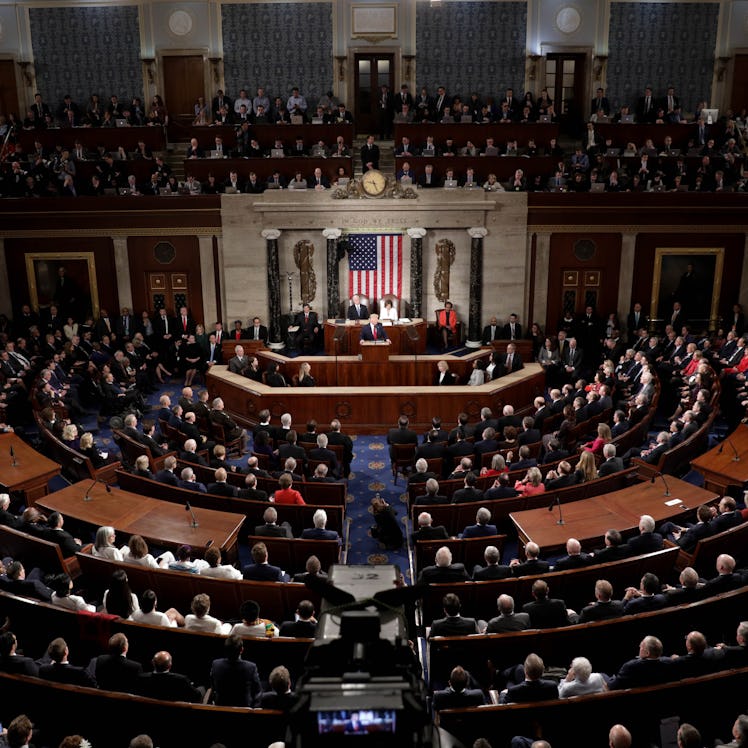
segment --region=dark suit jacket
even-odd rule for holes
[[[159,482],[174,486],[178,486],[178,479],[174,472],[165,469],[161,469],[155,474],[154,479]]]
[[[39,667],[39,677],[46,680],[80,686],[96,687],[96,681],[84,668],[67,664],[52,663],[43,665]]]
[[[302,539],[325,540],[338,540],[339,538],[337,531],[318,528],[307,528],[302,531],[301,537]]]
[[[623,460],[619,457],[614,457],[605,460],[600,466],[598,470],[598,475],[601,477],[607,476],[620,471],[624,470]]]
[[[413,541],[434,540],[447,539],[449,536],[447,530],[442,524],[438,526],[425,526],[420,528],[412,534]]]
[[[68,558],[81,550],[81,545],[78,544],[70,533],[62,529],[50,529],[42,536],[48,541],[58,544],[64,558]]]
[[[434,692],[433,697],[433,708],[435,712],[445,709],[462,708],[477,706],[484,704],[485,700],[483,693],[480,689],[466,689],[461,692],[456,693],[449,687],[448,689]]]
[[[285,576],[280,568],[267,564],[259,564],[253,563],[244,567],[243,572],[243,578],[258,581],[284,581]]]
[[[612,600],[608,602],[595,602],[585,607],[581,612],[579,622],[583,623],[591,621],[605,620],[617,617],[623,615],[624,606],[621,601]]]
[[[213,661],[210,674],[215,704],[220,706],[255,707],[262,691],[257,668],[255,664],[244,659],[232,660],[224,657]]]
[[[256,536],[292,538],[293,536],[291,529],[287,524],[278,525],[276,524],[270,524],[266,523],[266,524],[255,526],[253,534]]]
[[[540,574],[544,574],[548,572],[550,568],[549,562],[539,559],[530,559],[511,567],[515,577]]]
[[[316,633],[317,623],[310,621],[299,620],[297,621],[287,621],[282,623],[280,627],[279,635],[283,637],[313,638]]]
[[[549,680],[540,679],[535,681],[526,681],[517,685],[509,687],[506,694],[503,699],[503,703],[524,703],[558,699],[558,687],[554,682]]]
[[[452,504],[480,501],[485,496],[482,490],[471,487],[465,487],[454,492],[452,496]]]
[[[460,636],[479,633],[477,624],[475,618],[467,618],[459,615],[452,617],[446,617],[432,621],[430,636]]]
[[[150,672],[140,676],[138,688],[140,694],[147,697],[168,701],[183,701],[197,704],[201,699],[201,692],[194,688],[187,677],[181,674],[170,672]]]
[[[462,537],[466,539],[490,536],[497,534],[497,530],[496,525],[486,524],[488,525],[482,525],[477,524],[468,526],[463,530]]]
[[[486,344],[493,340],[498,340],[502,338],[503,332],[503,327],[497,324],[494,329],[494,333],[492,337],[491,332],[491,325],[487,325],[483,330],[482,335],[482,341]]]
[[[352,303],[348,308],[347,314],[347,318],[351,320],[368,320],[369,316],[369,311],[367,306],[363,304],[359,305],[360,312],[358,314],[355,306]]]
[[[637,658],[628,661],[622,665],[618,673],[609,683],[609,689],[614,690],[653,685],[665,682],[671,679],[675,672],[672,665],[672,661],[668,658],[654,659],[643,659]]]
[[[652,610],[659,610],[666,606],[667,602],[667,598],[662,594],[657,594],[650,596],[635,597],[629,600],[624,603],[624,611],[627,615],[636,613],[645,612]]]
[[[492,566],[482,567],[476,566],[473,571],[473,581],[482,581],[502,579],[508,578],[512,576],[511,566],[497,564]]]
[[[103,654],[93,660],[89,669],[93,671],[96,681],[101,689],[131,693],[136,693],[139,677],[143,671],[140,663],[120,655]]]
[[[34,676],[38,676],[38,665],[29,657],[17,655],[0,657],[0,672]]]
[[[238,488],[227,483],[214,482],[207,485],[207,493],[213,495],[232,497],[236,497],[238,493]]]
[[[588,553],[582,553],[572,556],[564,556],[558,559],[554,565],[554,571],[558,571],[582,568],[589,565],[593,562],[593,558]]]
[[[627,544],[629,549],[629,555],[641,555],[657,551],[663,549],[663,539],[661,534],[652,532],[654,533],[643,533],[637,536],[630,538]]]
[[[299,697],[295,693],[277,694],[274,692],[264,692],[261,697],[259,706],[264,709],[276,709],[282,711],[287,712],[291,709],[298,703]]]
[[[490,620],[487,626],[486,633],[501,633],[513,631],[520,631],[529,628],[530,622],[529,615],[525,613],[515,613],[509,616],[500,615]]]
[[[426,584],[435,583],[441,583],[467,580],[469,578],[467,573],[463,564],[459,563],[454,563],[446,567],[430,566],[424,568],[419,575],[418,582]]]
[[[455,384],[457,379],[456,375],[450,371],[445,372],[443,379],[441,371],[440,373],[438,370],[434,377],[434,381],[433,382],[434,386],[451,386]]]
[[[262,325],[259,326],[259,335],[255,338],[255,329],[253,325],[246,329],[247,339],[253,340],[258,339],[267,342],[268,338],[268,330],[266,326]]]
[[[568,625],[569,621],[564,600],[548,598],[544,600],[535,600],[524,605],[522,610],[530,615],[531,626],[535,628],[553,628]]]
[[[370,323],[361,326],[360,339],[366,341],[373,341],[374,339]],[[379,340],[388,340],[387,335],[381,322],[376,324],[377,338]]]

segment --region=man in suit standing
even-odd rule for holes
[[[372,169],[379,170],[380,149],[374,142],[374,136],[370,134],[367,138],[366,144],[362,147],[361,152],[363,171],[365,172]]]
[[[591,115],[598,115],[601,110],[606,117],[610,116],[610,106],[608,98],[605,96],[603,88],[597,88],[596,96],[591,103]]]
[[[647,86],[642,97],[639,98],[636,109],[636,121],[639,123],[653,123],[656,117],[656,110],[657,108],[655,99],[653,95],[651,87]]]
[[[367,306],[361,303],[360,295],[356,294],[352,298],[350,306],[348,307],[347,318],[350,320],[363,320],[369,318],[369,311]]]
[[[583,351],[577,345],[576,339],[572,337],[568,341],[568,348],[563,358],[564,370],[569,381],[575,381],[580,377],[580,373],[583,361]]]
[[[248,340],[260,340],[265,344],[267,344],[268,336],[268,330],[266,326],[262,325],[260,317],[255,316],[253,319],[252,324],[246,331]]]
[[[379,111],[380,135],[380,139],[385,140],[389,139],[392,134],[393,108],[393,97],[388,85],[382,85],[380,89],[378,109]]]
[[[214,702],[218,706],[226,706],[251,708],[257,705],[262,692],[257,666],[253,663],[242,658],[243,648],[243,639],[237,635],[231,635],[225,641],[225,657],[213,660],[210,673]]]
[[[361,330],[360,339],[364,341],[385,341],[389,344],[389,341],[385,331],[382,325],[379,321],[379,316],[376,314],[371,314],[367,325],[362,325]]]

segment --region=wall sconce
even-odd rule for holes
[[[717,64],[716,69],[717,79],[718,83],[723,81],[726,73],[728,64],[732,57],[716,57]]]
[[[602,76],[608,57],[607,55],[596,55],[593,60],[593,73],[596,80],[600,80]]]
[[[343,55],[335,56],[334,58],[337,64],[338,78],[339,83],[345,80],[346,65],[347,61],[347,56]]]
[[[156,62],[155,58],[141,58],[142,63],[145,67],[146,77],[147,75],[147,81],[149,85],[154,85],[154,67]]]
[[[32,87],[33,83],[34,71],[33,63],[29,61],[18,61],[17,63],[20,69],[25,83],[27,87]]]
[[[528,69],[528,79],[533,81],[536,80],[537,74],[537,64],[542,57],[542,55],[532,54],[527,58],[530,62]]]

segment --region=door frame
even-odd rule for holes
[[[583,98],[583,118],[587,119],[586,109],[592,99],[592,91],[599,86],[605,88],[605,82],[595,78],[593,66],[594,51],[592,46],[567,45],[548,43],[542,43],[540,47],[542,56],[538,62],[535,80],[538,91],[533,92],[535,96],[544,86],[546,71],[546,59],[549,54],[585,54],[585,76]],[[536,83],[541,82],[542,86]],[[527,86],[530,81],[526,81]],[[557,115],[561,114],[557,110]]]
[[[160,93],[163,97],[165,88],[164,70],[163,59],[166,57],[195,57],[200,56],[202,60],[203,78],[203,95],[206,100],[213,97],[214,89],[218,88],[218,81],[214,85],[211,79],[211,70],[213,67],[209,61],[209,51],[207,47],[193,48],[163,49],[158,51],[156,59],[158,67],[156,78],[158,82],[158,90],[154,93]],[[148,96],[148,105],[149,107],[152,96]],[[169,102],[165,101],[167,111],[169,108]]]
[[[26,108],[30,105],[26,102],[29,94],[33,87],[28,83],[29,79],[33,80],[32,76],[33,70],[33,66],[28,64],[24,67],[18,61],[17,56],[11,53],[1,53],[0,60],[5,62],[9,61],[13,63],[13,71],[16,93],[15,112],[21,121],[25,115]],[[24,68],[28,73],[24,75]],[[30,102],[33,103],[33,96]]]
[[[399,91],[398,79],[400,79],[402,68],[402,49],[400,45],[384,46],[368,46],[352,46],[347,48],[347,58],[346,65],[347,69],[346,94],[346,100],[349,110],[354,111],[353,102],[355,99],[355,84],[356,76],[355,61],[357,55],[393,55],[393,76],[395,88]],[[410,85],[410,81],[401,81],[406,82]]]

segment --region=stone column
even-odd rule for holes
[[[422,315],[421,307],[423,298],[423,238],[427,232],[425,228],[408,228],[407,233],[411,240],[410,294],[410,318],[420,318]]]
[[[469,314],[467,348],[481,348],[482,298],[483,244],[483,238],[489,233],[485,227],[474,227],[466,230],[471,239],[469,294]]]
[[[278,240],[281,234],[279,229],[266,229],[261,232],[261,236],[266,240],[267,264],[268,310],[269,348],[274,349],[279,349],[283,347],[281,321],[281,301],[280,286]]]
[[[322,233],[327,243],[327,319],[335,319],[339,317],[340,292],[339,283],[339,264],[337,243],[342,233],[341,229],[333,228],[325,228]]]
[[[213,260],[213,243],[212,236],[198,236],[198,241],[201,275],[203,287],[203,315],[206,331],[212,330],[212,323],[218,319],[218,306],[215,291],[215,278],[217,273],[220,279],[224,276],[220,267],[215,267]],[[227,324],[225,329],[229,329]]]
[[[13,311],[11,301],[11,297],[9,275],[5,258],[4,239],[0,237],[0,313],[4,313],[11,320],[13,316]]]
[[[133,312],[133,304],[127,242],[127,237],[119,236],[111,236],[114,253],[115,267],[117,278],[118,295],[120,307],[127,307]],[[115,314],[119,312],[119,309],[111,309],[109,314]],[[108,305],[102,304],[106,309]]]
[[[647,299],[631,299],[631,292],[634,276],[633,272],[635,260],[637,235],[633,232],[622,234],[622,242],[619,273],[619,295],[617,301],[617,311],[620,319],[625,320],[634,302],[640,302],[646,315],[649,304]],[[657,316],[657,309],[649,311],[650,318]]]

